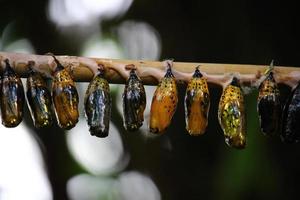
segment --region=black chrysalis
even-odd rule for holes
[[[135,69],[131,69],[130,74],[125,86],[123,94],[123,123],[126,130],[130,131],[134,131],[138,129],[138,128],[142,126],[144,119],[144,112],[146,105],[146,95],[144,87],[141,80],[137,75]]]
[[[281,112],[280,93],[276,82],[273,76],[273,72],[270,72],[267,76],[265,80],[260,84],[259,89],[259,93],[257,101],[257,109],[259,117],[260,125],[262,133],[266,135],[274,135],[279,128]]]
[[[287,143],[295,143],[299,141],[300,137],[300,81],[297,86],[292,92],[289,97],[284,107],[283,115],[282,120],[283,118],[283,124],[281,134],[281,140]]]

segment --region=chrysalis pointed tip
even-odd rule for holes
[[[234,76],[232,79],[231,83],[230,84],[230,85],[238,87],[240,87],[240,82],[238,78]]]
[[[56,67],[55,72],[60,71],[64,69],[64,67],[59,61],[56,57],[56,56],[52,54],[53,55],[49,55],[52,56],[57,66]]]
[[[7,76],[10,75],[14,75],[15,74],[14,70],[10,64],[9,59],[5,59],[4,61],[6,65],[5,66],[4,73],[2,74]]]
[[[137,68],[134,64],[127,64],[129,65],[125,65],[125,70],[130,70],[129,76],[136,76],[136,72]]]
[[[273,80],[274,82],[274,76],[272,75],[274,75],[273,71],[270,71],[267,77],[267,80]]]
[[[270,73],[273,71],[274,67],[274,59],[272,59],[270,65],[269,66],[269,70],[268,68],[267,72]]]
[[[29,60],[27,65],[28,69],[28,74],[34,73],[34,71],[33,67],[35,64],[35,62],[31,60],[30,61]]]
[[[35,61],[31,60],[29,61],[28,62],[28,66],[32,67],[33,66],[35,65]]]
[[[172,73],[173,62],[173,58],[172,60],[170,59],[163,61],[165,62],[167,66],[166,65],[167,68],[166,73],[164,77],[167,78],[174,78],[173,71]]]
[[[199,78],[203,77],[203,76],[199,69],[200,65],[198,65],[195,69],[195,71],[193,75],[194,78]]]
[[[270,64],[270,68],[274,68],[274,59],[272,59]]]
[[[10,65],[9,60],[7,57],[4,61],[6,65]]]
[[[128,70],[132,70],[130,71],[135,70],[138,68],[133,64],[127,64],[129,65],[125,65],[125,69]]]
[[[95,76],[103,76],[105,71],[105,68],[103,64],[98,64],[97,73],[96,72]]]
[[[272,59],[272,60],[268,68],[267,70],[266,68],[266,72],[265,70],[264,75],[268,75],[273,71],[274,67],[274,59]]]
[[[31,60],[30,61],[29,60],[27,65],[29,69],[33,69],[33,67],[35,64],[35,62]]]

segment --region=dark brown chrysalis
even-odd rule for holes
[[[142,126],[144,119],[144,112],[146,105],[146,95],[144,87],[141,80],[138,76],[137,76],[135,68],[131,69],[129,77],[126,83],[125,88],[123,94],[123,124],[126,130],[130,131],[134,131],[138,129],[138,128]]]
[[[260,84],[259,89],[259,93],[257,101],[257,109],[259,117],[260,125],[262,133],[266,135],[273,135],[278,131],[280,122],[281,111],[280,94],[277,83],[276,82],[273,76],[273,72],[269,71],[267,74],[266,79]]]
[[[100,69],[98,74],[92,80],[89,85],[85,95],[85,112],[91,135],[103,138],[108,136],[109,132],[109,124],[111,116],[111,102],[112,102],[110,94],[109,84],[104,77],[103,70]]]
[[[79,98],[75,84],[68,70],[63,67],[57,59],[53,56],[57,66],[54,73],[52,87],[52,96],[55,109],[56,119],[57,117],[58,125],[62,128],[68,130],[74,127],[78,121],[79,114],[78,109]]]
[[[280,135],[283,142],[290,143],[295,143],[299,141],[300,139],[300,81],[297,86],[292,92],[289,97],[283,110],[283,118],[282,116],[283,123],[281,135]]]
[[[3,73],[1,81],[1,93],[0,104],[1,108],[2,124],[7,127],[15,127],[21,123],[23,115],[23,108],[25,99],[23,85],[20,78],[18,77],[10,65],[9,61],[10,60],[6,59],[4,61],[6,65],[6,66]]]
[[[52,101],[52,99],[51,94],[47,86],[46,82],[42,76],[42,74],[33,70],[32,68],[33,62],[30,62],[29,65],[30,70],[29,73],[27,80],[27,90],[26,94],[27,98],[27,102],[34,125],[37,128],[42,128],[51,126],[53,122]]]

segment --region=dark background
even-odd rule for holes
[[[246,96],[247,111],[248,143],[245,150],[240,151],[226,147],[217,119],[217,107],[222,88],[211,88],[211,107],[208,131],[203,137],[192,137],[186,134],[184,122],[183,98],[185,87],[180,86],[181,95],[178,108],[172,124],[166,133],[157,139],[147,143],[137,134],[124,134],[122,138],[127,152],[131,155],[131,159],[125,170],[137,170],[147,174],[153,179],[161,194],[162,199],[170,200],[181,199],[298,199],[300,157],[299,144],[287,145],[282,143],[278,137],[270,138],[264,136],[259,132],[256,108],[256,91]],[[225,1],[141,0],[135,0],[124,16],[104,21],[102,25],[103,31],[107,34],[114,34],[112,28],[127,19],[132,19],[147,22],[157,30],[160,35],[162,48],[161,58],[173,58],[177,61],[225,63],[268,64],[271,59],[275,59],[275,65],[292,66],[300,66],[299,55],[299,24],[297,6],[289,1]],[[8,1],[0,0],[1,11],[0,32],[11,21],[15,21],[17,29],[8,37],[12,41],[19,38],[27,38],[32,42],[37,54],[52,52],[59,54],[78,55],[82,41],[77,38],[66,37],[59,32],[54,24],[47,19],[46,12],[47,1],[35,0],[20,1],[12,0]],[[68,199],[65,184],[70,177],[83,171],[68,152],[65,141],[64,133],[55,129],[43,130],[43,134],[33,129],[33,134],[38,134],[45,147],[45,159],[55,199]],[[114,114],[113,122],[121,128],[121,116]],[[171,139],[172,149],[164,148],[163,144],[166,139]],[[26,121],[31,126],[29,117],[28,111]]]

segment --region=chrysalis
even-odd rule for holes
[[[259,116],[260,125],[262,133],[266,135],[271,135],[275,134],[279,127],[281,111],[280,96],[279,90],[277,84],[274,79],[272,70],[267,75],[266,79],[260,84],[259,89],[259,93],[257,103],[257,109]]]
[[[244,99],[238,79],[235,76],[232,81],[224,90],[221,97],[219,104],[218,115],[218,119],[225,136],[225,141],[229,146],[234,147],[240,149],[245,148],[246,142],[245,122],[244,103]]]
[[[14,71],[10,65],[8,59],[5,59],[4,61],[6,65],[2,76],[1,93],[1,100],[0,102],[1,108],[2,124],[7,127],[15,127],[22,121],[23,113],[23,107],[25,99],[23,85],[20,78],[16,75]]]
[[[146,105],[146,95],[144,87],[141,80],[138,76],[137,76],[135,68],[131,69],[129,77],[126,83],[123,95],[123,123],[126,130],[130,131],[134,131],[138,129],[138,128],[142,126],[144,119],[144,112]]]
[[[107,81],[103,76],[103,70],[101,70],[93,79],[90,83],[86,92],[85,97],[85,112],[91,135],[99,137],[107,137],[109,133],[109,125],[111,114],[111,104],[112,100],[111,99],[109,85]]]
[[[299,141],[300,137],[300,81],[297,86],[293,91],[291,95],[290,95],[284,108],[283,117],[283,128],[281,134],[281,140],[287,143],[295,143]]]
[[[208,88],[206,79],[203,77],[201,73],[197,67],[192,78],[189,82],[187,88],[185,96],[185,114],[186,128],[190,135],[195,135],[193,136],[201,135],[204,133],[208,124],[208,115],[210,104],[210,100]]]
[[[41,73],[35,71],[30,67],[34,64],[31,62],[29,63],[30,71],[27,80],[27,93],[26,91],[27,101],[28,105],[33,122],[35,127],[38,128],[48,127],[52,124],[53,120],[52,105],[52,101],[51,94],[47,87],[46,81],[42,77]]]
[[[165,75],[160,82],[157,87],[153,97],[151,106],[150,115],[150,132],[155,133],[163,133],[165,130],[170,124],[173,116],[176,110],[177,105],[178,101],[178,95],[175,77],[174,76],[172,72],[170,64],[169,65],[167,71]]]
[[[74,127],[78,121],[79,114],[78,109],[79,98],[75,84],[73,80],[67,69],[64,68],[57,59],[53,56],[57,66],[54,74],[52,86],[52,93],[53,101],[55,108],[55,112],[58,124],[61,128],[68,130]]]

